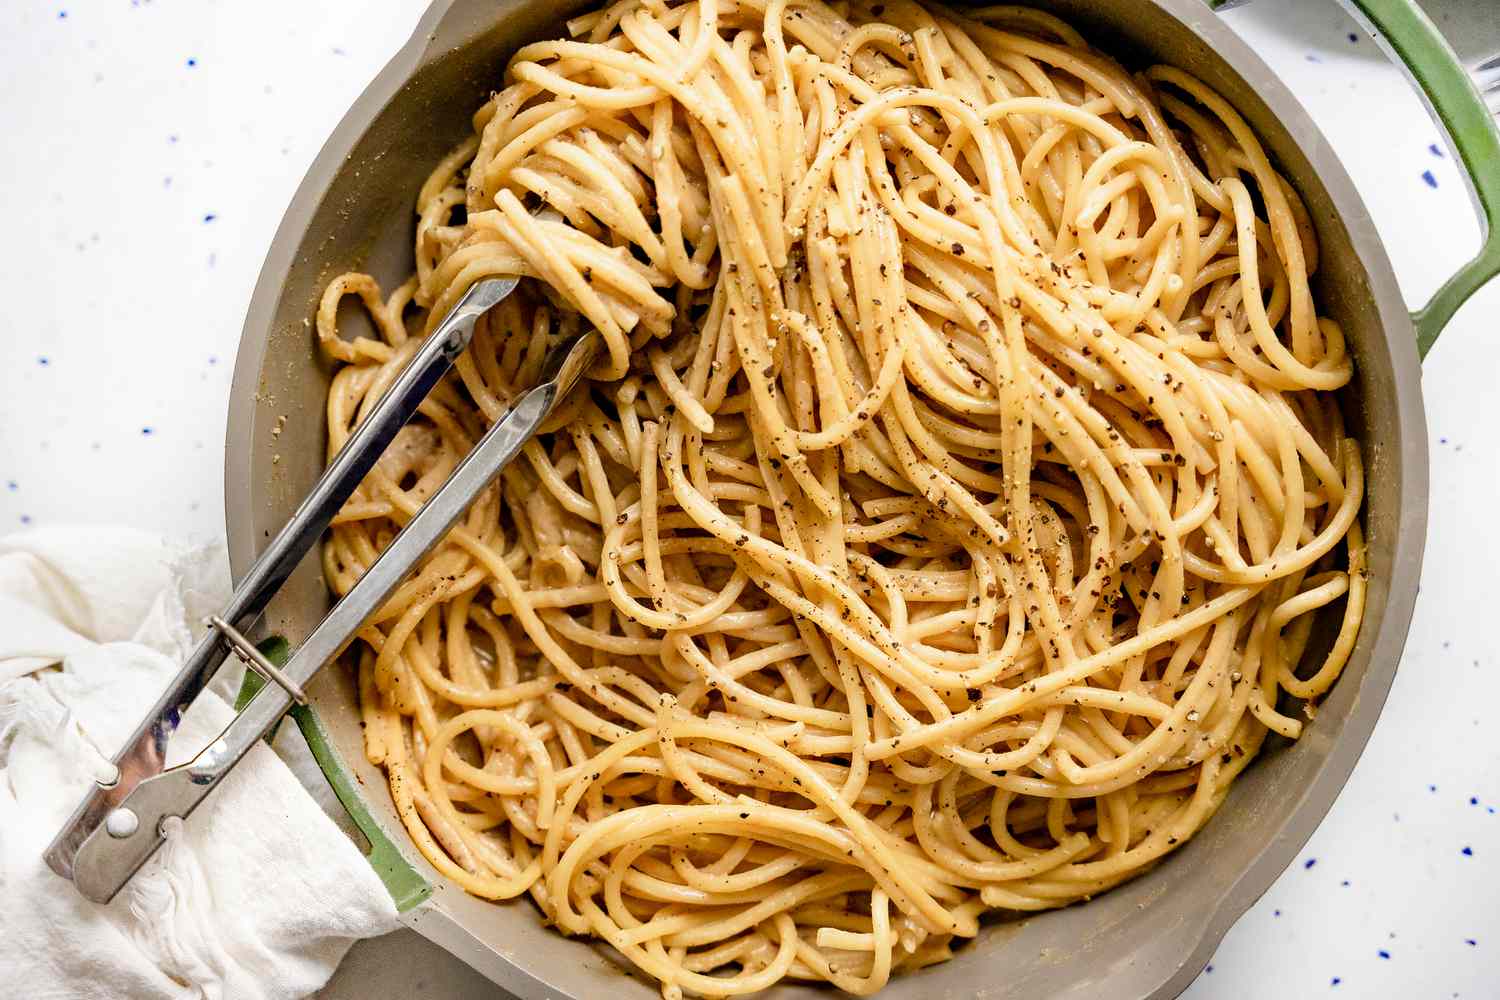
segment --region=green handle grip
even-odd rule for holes
[[[357,788],[357,780],[333,745],[319,717],[310,706],[294,706],[291,713],[322,773],[352,821],[369,843],[366,859],[386,888],[399,912],[404,913],[423,902],[432,894],[432,886],[408,860],[369,811]]]
[[[1500,271],[1500,135],[1485,103],[1451,45],[1414,0],[1341,0],[1345,7],[1407,70],[1432,115],[1444,128],[1466,172],[1485,235],[1477,256],[1452,275],[1424,306],[1412,313],[1418,354],[1425,358],[1445,326],[1468,298]],[[1207,0],[1217,11],[1238,5],[1240,0]]]
[[[398,911],[404,913],[420,904],[431,895],[432,887],[419,871],[411,864],[367,808],[359,792],[356,778],[334,746],[321,720],[310,706],[296,705],[290,712],[305,740],[316,763],[351,820],[368,842],[367,860],[388,891]],[[291,651],[289,643],[281,636],[273,636],[258,644],[260,651],[277,666],[284,666]],[[247,671],[236,699],[235,710],[240,711],[266,682],[252,671]]]
[[[1465,171],[1483,228],[1483,244],[1478,254],[1452,275],[1424,306],[1413,313],[1419,355],[1424,358],[1456,311],[1472,294],[1500,272],[1500,138],[1490,112],[1452,48],[1414,0],[1340,0],[1343,5],[1406,70],[1435,120],[1444,128]],[[1215,11],[1237,6],[1245,0],[1205,0]]]
[[[1484,241],[1478,254],[1448,279],[1425,306],[1413,313],[1419,353],[1424,358],[1457,309],[1479,288],[1500,272],[1500,133],[1467,71],[1440,32],[1413,0],[1344,0],[1346,6],[1399,60],[1417,86],[1431,113],[1445,130],[1465,169],[1481,220]]]

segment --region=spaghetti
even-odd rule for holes
[[[529,895],[561,932],[602,938],[674,996],[737,996],[795,977],[869,995],[895,972],[941,961],[993,911],[1040,911],[1090,897],[1142,872],[1203,826],[1270,733],[1300,734],[1282,693],[1315,705],[1352,650],[1365,599],[1361,461],[1332,396],[1352,373],[1339,325],[1317,313],[1309,285],[1318,248],[1306,211],[1232,107],[1193,77],[1164,66],[1131,76],[1051,15],[1008,6],[958,13],[904,2],[852,7],[795,0],[628,0],[569,22],[572,38],[526,45],[474,120],[474,135],[440,163],[417,197],[416,273],[388,297],[361,273],[333,280],[316,315],[321,347],[340,366],[327,399],[330,456],[456,298],[482,276],[517,273],[531,279],[480,323],[472,346],[340,514],[323,553],[326,580],[343,594],[536,373],[550,346],[591,324],[608,354],[518,460],[361,633],[356,653],[368,758],[386,770],[397,809],[418,848],[446,876],[487,899]],[[1343,602],[1322,661],[1298,671],[1320,609]],[[361,300],[377,336],[340,337],[336,313],[347,295]]]

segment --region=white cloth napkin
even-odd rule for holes
[[[323,986],[352,942],[396,927],[394,904],[357,849],[269,748],[258,744],[195,814],[168,831],[168,842],[109,905],[91,904],[45,866],[41,854],[94,775],[109,772],[108,761],[191,649],[202,616],[223,607],[228,577],[217,548],[184,549],[143,533],[113,528],[50,527],[0,539],[0,969],[0,995],[87,1000],[159,999],[291,1000]],[[170,746],[169,763],[180,762],[217,735],[233,713],[223,697],[209,690],[189,713]]]

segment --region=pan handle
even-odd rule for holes
[[[359,788],[360,781],[336,748],[321,718],[310,705],[295,705],[290,712],[322,774],[350,820],[367,842],[366,859],[389,893],[398,913],[404,914],[423,903],[432,893],[433,887],[396,844],[379,821],[370,813]],[[285,667],[291,655],[291,646],[283,636],[273,635],[257,645],[260,650],[276,667]],[[242,710],[267,682],[253,671],[247,670],[234,707],[236,712]]]
[[[1473,80],[1445,38],[1413,0],[1339,0],[1407,74],[1435,121],[1442,127],[1461,165],[1481,223],[1484,238],[1479,253],[1451,276],[1413,316],[1419,355],[1424,358],[1459,307],[1477,290],[1500,272],[1500,133]],[[1216,12],[1240,5],[1247,0],[1205,0]]]
[[[1435,120],[1442,126],[1461,163],[1481,222],[1483,241],[1479,254],[1461,267],[1435,292],[1427,304],[1413,313],[1419,353],[1424,358],[1457,309],[1478,289],[1500,272],[1500,133],[1472,78],[1435,25],[1412,0],[1343,0],[1344,6],[1406,70]]]

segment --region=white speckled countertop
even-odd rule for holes
[[[229,377],[243,313],[266,246],[303,171],[351,101],[407,35],[423,7],[417,0],[264,0],[236,3],[178,0],[5,0],[0,6],[1,217],[8,221],[0,266],[0,532],[47,521],[122,521],[184,538],[222,536],[222,455]],[[1497,282],[1465,306],[1428,360],[1424,374],[1432,454],[1432,513],[1422,590],[1405,657],[1377,731],[1345,791],[1297,862],[1235,926],[1188,998],[1357,996],[1431,998],[1500,996],[1500,750],[1491,709],[1500,695],[1500,658],[1492,641],[1494,567],[1500,564],[1500,533],[1491,528],[1500,487],[1499,288]],[[1478,246],[1478,228],[1454,164],[1408,85],[1330,0],[1258,0],[1225,15],[1302,99],[1347,164],[1385,239],[1408,301],[1417,303]],[[500,992],[408,931],[358,945],[323,997],[448,999]],[[1462,48],[1500,40],[1495,0],[1435,1],[1441,24]]]

